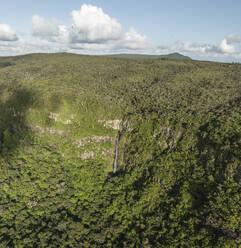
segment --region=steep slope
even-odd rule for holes
[[[8,65],[0,67],[0,244],[5,247],[239,247],[241,219],[240,199],[241,171],[240,165],[241,135],[241,112],[240,108],[241,92],[241,64],[225,64],[191,61],[174,61],[117,59],[109,57],[87,56],[68,54],[33,54],[15,57],[0,58],[0,64]],[[113,169],[115,157],[117,170]]]

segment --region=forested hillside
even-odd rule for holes
[[[188,248],[203,247],[238,248],[241,244],[241,162],[241,65],[187,60],[128,59],[85,55],[61,54],[33,54],[21,56],[0,58],[0,247],[80,247],[153,248],[160,247],[175,248],[184,247]]]
[[[171,54],[161,55],[157,55],[139,54],[119,54],[105,55],[108,56],[118,58],[123,58],[136,59],[140,58],[141,59],[165,59],[182,60],[191,60],[191,58],[187,56],[185,56],[179,53],[169,53]]]

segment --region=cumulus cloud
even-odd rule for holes
[[[149,42],[146,36],[142,35],[139,33],[133,28],[131,28],[130,31],[125,33],[124,36],[122,44],[123,48],[131,49],[136,50],[147,49],[149,46]]]
[[[38,15],[35,15],[32,17],[31,28],[33,36],[34,36],[50,41],[63,43],[61,42],[67,42],[69,38],[69,34],[68,27],[64,26],[66,25],[62,25],[55,19],[53,19],[48,21]]]
[[[53,19],[51,21],[47,21],[43,18],[38,15],[34,15],[32,18],[31,29],[32,27],[32,34],[36,36],[45,37],[57,36],[58,34],[58,25],[57,20]]]
[[[117,40],[121,38],[122,34],[122,27],[120,23],[115,19],[111,17],[104,13],[102,9],[95,6],[83,4],[80,10],[75,10],[71,12],[72,19],[73,23],[71,31],[71,42],[76,43],[102,43],[111,40]]]
[[[149,47],[149,42],[146,36],[140,34],[132,27],[129,32],[124,33],[121,24],[115,19],[103,12],[101,8],[91,5],[83,4],[79,10],[73,10],[71,13],[72,21],[72,25],[70,26],[61,25],[56,19],[46,20],[38,15],[34,15],[32,18],[32,35],[43,40],[64,44],[70,48],[73,49],[96,51],[100,50],[105,51],[114,51],[122,49],[133,50],[142,50]]]
[[[228,42],[226,38],[222,40],[221,43],[219,47],[221,51],[221,52],[230,54],[231,53],[235,53],[235,49],[234,45],[233,45],[229,43]]]
[[[18,39],[17,35],[16,34],[8,24],[0,24],[0,40],[3,41],[17,41]]]
[[[237,34],[231,34],[225,37],[219,43],[213,44],[196,43],[183,41],[179,41],[172,44],[166,44],[156,47],[156,51],[151,50],[151,44],[146,36],[138,32],[135,28],[130,28],[128,32],[124,32],[121,24],[114,18],[105,13],[101,8],[88,4],[83,4],[79,10],[73,10],[70,14],[72,25],[65,25],[55,19],[47,20],[37,14],[32,17],[31,24],[31,38],[27,40],[21,38],[24,37],[20,33],[16,34],[8,24],[0,24],[0,55],[9,55],[34,52],[54,52],[63,51],[87,53],[104,53],[127,52],[131,50],[144,51],[150,50],[154,53],[163,54],[178,52],[197,58],[229,58],[241,60],[241,36]]]
[[[146,36],[140,34],[133,28],[131,28],[129,32],[125,33],[121,39],[117,41],[108,41],[101,43],[74,43],[69,46],[73,49],[76,49],[92,51],[99,51],[112,52],[119,51],[117,52],[132,50],[144,50],[150,47],[149,41],[148,40]]]

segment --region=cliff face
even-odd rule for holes
[[[183,247],[240,247],[240,188],[241,112],[240,108],[241,78],[241,68],[239,64],[225,64],[190,61],[127,60],[113,58],[82,56],[66,54],[39,54],[0,59],[0,72],[0,244],[4,247]]]

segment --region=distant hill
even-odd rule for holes
[[[122,53],[124,54],[116,54],[106,55],[109,56],[119,58],[139,59],[164,59],[181,60],[191,60],[191,58],[187,56],[185,56],[179,53],[172,53],[164,55],[157,55],[139,54],[126,54]]]

